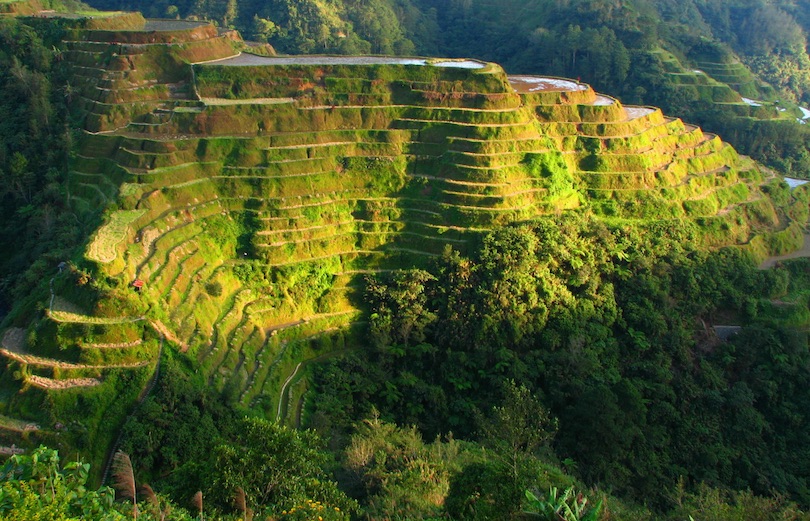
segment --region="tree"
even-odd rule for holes
[[[12,456],[0,471],[0,519],[7,521],[43,521],[57,519],[74,519],[115,521],[124,520],[125,516],[116,510],[114,504],[114,491],[107,486],[94,491],[87,488],[90,465],[80,462],[71,462],[61,467],[58,451],[41,446],[28,454]]]
[[[522,462],[528,457],[536,455],[537,451],[552,440],[557,430],[557,420],[551,417],[542,404],[525,385],[518,385],[512,380],[507,380],[504,387],[503,405],[494,407],[490,416],[481,422],[482,443],[486,446],[491,447],[507,466],[516,484],[520,477]]]
[[[274,35],[278,30],[278,28],[274,22],[268,19],[259,17],[258,15],[254,15],[253,22],[253,38],[262,41],[267,41],[274,36]]]
[[[4,189],[11,192],[25,204],[29,204],[32,202],[35,177],[30,169],[28,160],[19,152],[15,152],[13,155],[9,164],[9,170]]]
[[[237,18],[238,9],[237,0],[228,0],[223,18],[223,24],[225,27],[229,27],[233,28]]]
[[[792,53],[803,52],[805,45],[805,37],[801,28],[791,15],[771,4],[765,4],[760,8],[753,11],[742,23],[738,32],[742,44],[749,53],[755,55],[767,55],[780,51]]]
[[[346,452],[346,465],[354,474],[362,486],[367,506],[364,511],[372,518],[423,519],[438,516],[449,486],[448,454],[453,455],[457,449],[457,443],[451,440],[445,444],[438,439],[432,444],[425,444],[415,427],[401,428],[394,424],[382,421],[373,410],[373,417],[360,422]]]
[[[401,270],[388,275],[383,274],[367,278],[366,297],[372,308],[371,323],[372,337],[378,345],[387,345],[393,343],[406,345],[415,342],[423,342],[426,336],[426,330],[435,319],[435,315],[429,308],[429,287],[436,279],[428,272],[421,270]]]
[[[331,519],[347,519],[351,512],[356,509],[356,503],[338,489],[336,483],[330,480],[325,468],[329,459],[318,436],[312,431],[299,431],[287,428],[276,423],[256,418],[245,418],[238,427],[234,439],[223,442],[213,450],[209,463],[210,475],[208,482],[211,490],[207,495],[224,508],[230,508],[234,494],[240,487],[246,496],[259,505],[268,513],[279,514],[283,511],[306,506],[308,501],[316,501],[329,508]]]

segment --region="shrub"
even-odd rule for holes
[[[213,297],[217,297],[221,296],[223,291],[222,284],[218,281],[213,281],[215,282],[210,282],[205,285],[205,289],[208,294]]]

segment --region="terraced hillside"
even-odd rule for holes
[[[740,118],[756,122],[778,120],[802,122],[807,116],[799,106],[793,103],[778,99],[778,95],[773,87],[757,79],[750,69],[735,56],[731,54],[707,51],[693,53],[690,57],[693,67],[688,67],[671,53],[660,49],[654,53],[661,60],[665,73],[675,87],[682,92],[686,98],[711,105],[721,110],[733,118]]]
[[[462,250],[482,232],[507,223],[565,211],[589,211],[615,222],[692,218],[704,227],[706,245],[746,244],[763,252],[769,245],[799,241],[799,227],[760,190],[762,184],[779,183],[719,139],[651,107],[629,107],[576,81],[508,75],[496,64],[464,60],[304,57],[260,57],[241,53],[238,36],[199,22],[151,21],[125,14],[70,31],[64,46],[72,74],[73,113],[82,126],[71,167],[68,199],[79,215],[105,206],[105,222],[88,241],[85,255],[92,269],[66,263],[54,276],[44,318],[27,329],[7,329],[1,352],[27,389],[9,407],[18,417],[9,419],[9,441],[20,435],[19,425],[36,424],[40,436],[58,437],[59,429],[92,430],[89,443],[106,447],[112,431],[99,428],[101,421],[115,424],[147,388],[166,341],[199,361],[211,386],[241,406],[262,409],[267,416],[287,415],[287,393],[302,394],[307,364],[350,347],[343,333],[362,317],[356,295],[364,273],[422,265],[451,246]],[[94,412],[85,425],[64,426],[56,411],[89,406]]]

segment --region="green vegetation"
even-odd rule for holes
[[[526,491],[526,496],[531,510],[527,512],[530,517],[549,520],[582,521],[596,521],[599,517],[602,505],[601,501],[592,507],[588,505],[588,500],[580,494],[576,494],[573,488],[566,489],[561,496],[556,488],[552,487],[549,491],[547,500],[541,500],[530,491]]]
[[[312,436],[258,421],[244,420],[251,446],[256,449],[270,450],[272,454],[287,454],[294,451],[298,461],[273,461],[271,469],[278,474],[271,487],[282,501],[267,511],[260,507],[268,504],[253,496],[255,490],[246,485],[247,491],[239,484],[225,501],[228,510],[233,510],[234,497],[238,497],[235,507],[241,514],[224,514],[214,505],[197,501],[199,514],[195,515],[153,491],[151,486],[136,482],[130,457],[120,452],[116,454],[116,466],[114,470],[114,488],[118,490],[118,496],[132,502],[115,502],[116,494],[113,488],[104,486],[96,490],[88,486],[90,465],[82,462],[70,462],[61,466],[58,452],[41,446],[28,455],[13,455],[0,471],[0,519],[6,521],[29,520],[77,520],[120,521],[133,517],[147,521],[167,519],[182,521],[201,518],[204,514],[210,519],[243,519],[254,516],[274,515],[289,519],[310,519],[345,520],[354,509],[353,504],[328,481],[320,482],[318,478],[324,479],[319,466],[326,454],[314,448]],[[248,469],[260,470],[253,454],[249,461],[235,462],[223,457],[216,460],[217,467],[206,476],[217,481],[217,491],[231,490],[235,483],[244,483],[246,478],[234,475]],[[218,450],[235,453],[238,449],[232,446],[223,446]],[[266,476],[257,475],[263,490],[267,485]],[[248,504],[258,505],[255,512]],[[281,510],[283,504],[294,505]],[[297,507],[300,515],[293,515]],[[308,469],[296,465],[308,465]],[[326,499],[326,502],[310,498]],[[202,498],[209,498],[198,492]]]
[[[110,217],[110,221],[101,227],[98,231],[96,236],[90,245],[88,251],[88,257],[92,260],[103,263],[112,262],[117,257],[116,246],[125,239],[130,225],[145,213],[144,211],[132,210],[134,211],[116,211]]]
[[[761,271],[754,267],[767,257],[800,248],[809,212],[807,186],[790,189],[777,173],[762,167],[720,140],[653,107],[625,105],[577,81],[545,77],[510,77],[495,63],[426,60],[411,65],[324,60],[323,65],[222,60],[246,48],[236,34],[196,20],[147,21],[135,13],[27,18],[21,10],[0,20],[9,117],[0,126],[0,172],[4,178],[0,232],[15,249],[0,262],[4,308],[0,373],[0,449],[34,458],[39,443],[90,462],[92,474],[67,479],[50,451],[47,475],[82,488],[80,493],[33,490],[28,478],[3,481],[23,513],[38,505],[66,518],[77,515],[74,501],[109,474],[131,506],[111,505],[107,488],[92,496],[92,515],[166,515],[166,498],[194,511],[177,510],[177,518],[379,519],[515,519],[527,516],[575,519],[679,519],[700,516],[803,518],[807,505],[806,392],[807,261]],[[681,50],[669,52],[643,32],[656,25],[628,4],[597,13],[599,5],[555,3],[559,24],[534,32],[528,49],[560,40],[567,46],[550,64],[559,72],[631,86],[628,58],[658,60],[668,68],[651,80],[669,101],[690,98],[742,119],[783,125],[796,115],[772,101],[759,107],[739,101],[738,92],[774,97],[726,48],[661,36]],[[453,31],[491,28],[492,8],[473,2],[421,16],[404,2],[394,11],[384,1],[370,3],[278,2],[253,16],[246,1],[194,5],[200,15],[222,6],[221,25],[249,23],[263,40],[300,49],[364,48],[411,53],[416,32],[397,31],[398,18],[454,24]],[[738,42],[752,52],[784,48],[783,42]],[[570,24],[574,6],[580,18],[605,21],[600,29]],[[533,4],[521,10],[527,22],[545,17]],[[188,7],[155,3],[173,18]],[[16,458],[16,477],[37,462]],[[693,59],[713,75],[682,70]],[[525,45],[524,24],[509,36]],[[624,14],[639,27],[614,25]],[[767,10],[753,18],[786,19]]]
[[[56,451],[40,447],[29,456],[13,455],[2,470],[2,503],[0,503],[0,518],[6,520],[95,519],[126,519],[125,515],[113,509],[115,495],[113,490],[105,487],[96,491],[86,489],[90,465],[78,462],[71,462],[61,468],[59,456]]]
[[[610,1],[562,2],[543,0],[527,5],[517,0],[506,0],[495,3],[470,0],[446,3],[433,0],[317,1],[293,2],[289,0],[212,2],[201,0],[157,0],[146,7],[130,0],[93,0],[93,6],[118,9],[146,9],[149,16],[209,19],[221,25],[239,29],[248,39],[271,43],[279,52],[293,54],[310,53],[428,55],[472,57],[502,64],[511,73],[544,74],[581,79],[628,102],[660,106],[666,111],[720,133],[742,152],[799,177],[808,177],[806,153],[810,130],[795,120],[804,117],[797,106],[810,104],[810,66],[805,47],[810,26],[805,3],[776,0],[757,2],[730,1],[716,4],[690,0],[677,5],[668,0],[633,0],[620,5]],[[757,101],[754,105],[742,101],[742,96]]]
[[[515,455],[501,461],[507,474],[529,479],[527,454],[540,454],[541,439],[532,443],[532,435],[553,432],[544,413],[528,412],[523,394],[506,389],[505,398],[515,412],[497,405],[501,382],[512,377],[531,386],[560,424],[552,447],[559,458],[576,463],[579,475],[588,483],[609,483],[613,493],[643,501],[657,510],[671,508],[669,493],[679,479],[721,487],[748,488],[766,496],[777,486],[804,504],[799,431],[789,425],[790,411],[804,408],[803,372],[792,373],[806,363],[806,339],[795,327],[808,315],[802,305],[807,262],[797,262],[790,270],[758,271],[744,254],[732,249],[708,254],[686,246],[682,226],[628,229],[614,228],[571,214],[559,220],[505,229],[488,236],[470,259],[449,251],[429,272],[396,273],[370,281],[368,297],[372,307],[370,331],[375,347],[326,366],[315,379],[321,398],[313,400],[314,418],[338,439],[348,420],[374,408],[387,411],[388,419],[417,426],[429,435],[449,431],[464,438],[480,433],[482,442],[498,454]],[[706,324],[744,324],[733,340],[720,341]],[[494,407],[496,421],[482,430],[475,413]],[[759,377],[766,372],[781,384],[767,388]],[[546,425],[521,427],[520,416]],[[791,302],[775,313],[774,302]]]

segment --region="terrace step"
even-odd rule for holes
[[[39,431],[42,428],[36,423],[31,421],[4,415],[0,415],[0,431],[4,431],[19,434]]]
[[[32,386],[47,390],[60,390],[80,388],[87,388],[101,385],[102,381],[96,378],[81,378],[55,379],[34,375],[29,375],[25,377],[25,381]]]
[[[149,364],[149,360],[129,363],[121,363],[105,365],[74,363],[52,358],[42,357],[26,353],[14,352],[4,348],[0,348],[0,354],[9,359],[25,365],[48,368],[55,368],[71,370],[76,370],[89,369],[98,370],[119,368],[136,368],[143,367]]]

